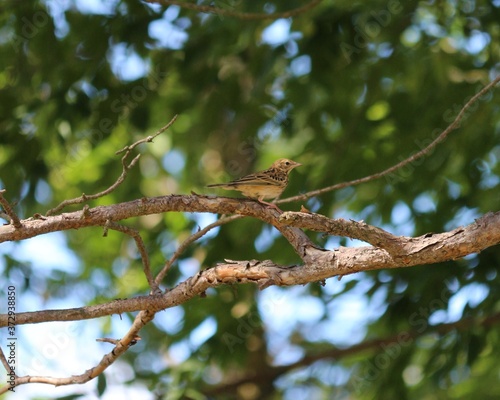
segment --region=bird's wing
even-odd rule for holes
[[[276,185],[278,181],[271,176],[267,171],[259,172],[245,176],[241,178],[228,183],[230,185],[246,184],[247,185]]]

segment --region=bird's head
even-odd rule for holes
[[[275,161],[272,166],[271,168],[273,168],[288,172],[297,167],[303,165],[299,163],[288,159],[280,159],[276,161]]]

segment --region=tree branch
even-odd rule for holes
[[[126,336],[117,342],[113,350],[104,356],[96,367],[89,369],[80,375],[63,378],[36,376],[17,377],[15,381],[16,386],[33,382],[52,384],[56,386],[87,382],[100,374],[128,349],[142,327],[152,320],[156,312],[179,305],[196,296],[204,294],[208,288],[226,284],[249,282],[255,283],[262,289],[272,285],[298,285],[361,271],[384,268],[392,268],[445,261],[473,253],[500,242],[500,213],[489,213],[465,228],[458,228],[450,232],[438,234],[429,234],[416,238],[395,238],[401,241],[405,252],[398,255],[397,259],[390,256],[386,251],[372,247],[354,248],[342,248],[332,251],[319,250],[315,247],[305,248],[305,265],[279,266],[270,261],[227,261],[211,269],[203,270],[166,293],[114,301],[101,305],[65,310],[52,310],[18,313],[15,320],[18,325],[53,321],[64,321],[79,320],[141,310]],[[318,228],[314,223],[321,225],[321,230],[337,222],[323,217],[318,219],[306,213],[286,213],[280,218],[284,221]],[[362,235],[367,233],[371,241],[371,229],[366,230],[364,225],[354,225],[355,229],[359,228]],[[0,317],[0,328],[8,324],[8,316],[3,313]],[[339,227],[349,233],[355,232],[351,226],[342,223]],[[87,210],[84,214],[90,219],[93,215],[92,210]],[[0,392],[4,392],[9,388],[5,385]],[[287,371],[276,370],[278,375]],[[197,200],[199,196],[186,196]],[[245,206],[248,201],[237,202]],[[46,223],[49,219],[35,222]],[[381,232],[375,231],[375,238]],[[254,202],[253,206],[262,207]]]
[[[175,5],[183,8],[205,13],[209,13],[216,14],[220,16],[224,16],[236,18],[244,20],[264,20],[271,19],[273,20],[283,18],[289,18],[306,12],[318,5],[323,0],[312,0],[305,5],[289,11],[265,14],[267,13],[248,13],[235,11],[217,7],[191,3],[175,0],[143,0],[146,2],[152,4],[159,4],[167,6],[170,5]]]
[[[144,241],[137,230],[108,220],[104,226],[104,232],[103,236],[107,236],[107,228],[112,229],[126,234],[133,238],[135,242],[141,256],[143,266],[143,270],[149,285],[153,293],[155,293],[159,290],[158,285],[154,280],[152,276],[149,257],[145,247]]]
[[[190,236],[180,245],[171,258],[167,261],[162,269],[156,277],[155,282],[158,286],[161,283],[173,264],[178,258],[186,249],[189,245],[200,238],[206,234],[211,230],[217,227],[233,221],[245,217],[242,215],[231,215],[233,216],[221,218],[213,223],[208,225],[204,228],[199,230],[195,233]]]
[[[452,131],[460,127],[460,123],[468,109],[497,84],[500,82],[500,74],[497,77],[484,87],[469,100],[462,108],[452,123],[435,139],[425,148],[413,154],[404,160],[382,171],[365,177],[350,181],[340,183],[320,189],[311,191],[303,194],[276,201],[276,204],[288,203],[295,201],[303,201],[309,198],[328,192],[341,189],[347,187],[352,186],[378,179],[384,176],[388,175],[426,155],[440,143],[443,142]]]
[[[361,222],[351,220],[337,219],[331,219],[319,214],[300,212],[286,212],[280,215],[279,220],[283,224],[303,229],[307,229],[332,235],[347,237],[364,241],[371,244],[375,247],[387,251],[394,261],[407,260],[418,254],[424,254],[425,257],[429,256],[429,250],[435,251],[436,248],[443,250],[441,246],[444,243],[452,244],[455,239],[455,235],[460,235],[464,234],[470,236],[469,240],[473,241],[477,240],[475,229],[480,229],[481,225],[490,224],[490,221],[494,221],[493,224],[498,224],[496,217],[499,213],[490,213],[477,220],[475,223],[465,228],[458,228],[453,231],[439,234],[430,233],[415,238],[403,236],[396,236],[380,228]],[[423,264],[431,262],[422,260]],[[495,236],[500,239],[500,236],[496,235]],[[464,255],[459,255],[458,258]]]
[[[262,371],[253,371],[249,374],[235,381],[226,383],[207,389],[202,392],[207,396],[227,395],[233,392],[241,385],[247,383],[268,382],[272,382],[281,376],[298,368],[307,367],[317,361],[328,359],[336,361],[362,352],[378,349],[383,349],[392,344],[399,344],[403,335],[406,342],[410,342],[419,337],[434,333],[444,335],[452,331],[459,330],[466,330],[478,326],[490,327],[500,323],[500,312],[486,317],[470,318],[464,318],[456,322],[437,325],[424,330],[407,330],[388,337],[370,340],[365,341],[347,348],[333,348],[330,350],[323,350],[321,353],[309,354],[296,362],[285,366],[271,366]]]
[[[332,235],[347,237],[364,241],[378,248],[388,251],[394,258],[404,252],[402,241],[408,238],[397,237],[380,228],[366,224],[362,221],[358,222],[353,220],[337,219],[331,219],[319,214],[299,212],[285,212],[279,217],[279,221],[284,224],[304,229],[308,229]]]
[[[486,248],[500,243],[500,212],[487,214],[466,227],[458,228],[452,231],[438,234],[429,234],[414,238],[404,238],[405,253],[393,258],[384,250],[372,247],[341,248],[330,251],[322,250],[312,247],[306,250],[305,264],[289,266],[276,265],[272,260],[260,261],[256,260],[238,261],[227,260],[213,268],[203,270],[162,295],[140,296],[132,299],[116,300],[102,305],[62,310],[52,310],[18,313],[15,320],[18,325],[53,321],[70,321],[94,318],[115,314],[143,310],[155,312],[182,304],[196,296],[203,294],[207,289],[225,284],[256,283],[261,290],[272,285],[284,286],[305,284],[357,272],[381,269],[407,267],[418,265],[438,263],[456,259],[472,253],[477,253]],[[0,314],[0,327],[6,326],[8,319],[6,314]]]
[[[234,284],[244,282],[255,283],[263,287],[271,281],[278,283],[281,279],[280,274],[289,270],[289,267],[276,265],[271,261],[254,261],[230,261],[220,264],[215,267],[201,271],[187,280],[179,284],[171,290],[160,295],[139,296],[129,299],[120,299],[99,305],[61,310],[43,310],[32,312],[17,312],[16,317],[16,325],[20,325],[53,321],[74,321],[92,319],[110,315],[143,310],[155,312],[180,305],[196,296],[203,294],[209,287],[215,287],[225,284]],[[8,314],[0,314],[0,327],[8,326]]]
[[[2,349],[0,347],[0,361],[4,367],[7,373],[10,373],[11,371],[11,367],[8,362]],[[17,373],[16,375],[14,370],[13,372],[16,378],[17,377]],[[1,394],[1,390],[0,392]]]
[[[140,144],[147,142],[152,142],[154,138],[169,128],[174,123],[177,118],[176,114],[168,124],[161,128],[156,133],[138,141],[116,152],[117,155],[125,152],[121,160],[122,164],[122,173],[112,185],[103,191],[96,194],[90,195],[82,194],[82,196],[76,198],[65,200],[54,208],[47,211],[45,216],[50,216],[56,214],[67,206],[82,203],[89,200],[93,200],[104,196],[114,191],[118,186],[124,182],[129,170],[135,166],[140,157],[140,154],[135,157],[131,162],[127,164],[127,160],[132,150]]]
[[[98,376],[107,368],[115,362],[137,339],[137,332],[154,318],[155,312],[145,311],[141,311],[135,319],[133,324],[128,333],[122,339],[118,340],[115,346],[111,352],[106,354],[96,366],[79,375],[73,375],[69,377],[61,378],[56,378],[44,376],[30,376],[16,377],[15,382],[15,386],[19,386],[28,383],[40,383],[51,384],[55,386],[59,386],[75,384],[82,384],[87,382]],[[11,385],[6,385],[0,389],[0,394],[5,393]]]
[[[238,214],[257,218],[276,227],[294,248],[300,257],[305,257],[307,247],[316,247],[300,229],[282,225],[278,220],[279,213],[273,209],[269,209],[254,200],[223,197],[211,197],[196,195],[169,195],[159,197],[138,199],[133,201],[107,206],[101,206],[68,213],[35,219],[31,218],[23,221],[24,229],[17,230],[10,225],[0,226],[0,243],[6,241],[21,240],[51,232],[82,228],[90,226],[105,226],[108,221],[118,221],[129,218],[172,211],[183,212],[206,212],[222,214]]]

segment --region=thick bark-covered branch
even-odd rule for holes
[[[279,221],[283,224],[325,233],[329,235],[343,236],[364,241],[376,247],[387,250],[392,255],[397,254],[402,251],[402,247],[401,238],[391,234],[384,230],[367,224],[362,221],[358,222],[353,220],[337,219],[331,219],[319,214],[300,212],[285,212],[280,216]]]
[[[182,304],[196,296],[203,295],[208,288],[221,285],[251,282],[256,284],[262,289],[272,285],[295,285],[313,282],[357,272],[385,268],[393,268],[447,261],[475,253],[500,242],[500,213],[489,213],[468,226],[438,234],[429,234],[415,238],[395,236],[378,228],[357,221],[333,220],[317,214],[287,212],[281,215],[251,200],[227,198],[222,199],[195,195],[188,196],[172,195],[149,199],[145,198],[121,204],[91,208],[55,216],[24,220],[19,228],[9,225],[0,227],[0,241],[20,240],[46,233],[92,226],[114,227],[114,222],[133,217],[170,211],[228,213],[252,216],[275,226],[291,244],[303,260],[303,265],[283,266],[277,265],[272,261],[227,261],[212,268],[203,270],[165,293],[113,301],[102,305],[63,310],[52,310],[18,313],[16,317],[16,325],[54,321],[70,321],[94,318],[127,312],[141,311],[137,316],[130,330],[96,366],[79,375],[63,378],[36,376],[16,377],[16,385],[35,382],[59,385],[84,383],[99,375],[121,355],[125,352],[142,327],[153,319],[157,311]],[[300,228],[306,228],[330,234],[337,234],[368,241],[375,246],[328,250],[318,249]],[[0,315],[0,327],[7,326],[7,315]]]
[[[161,295],[141,296],[129,299],[114,300],[108,303],[101,305],[61,310],[44,310],[33,312],[20,312],[16,314],[16,325],[53,321],[72,321],[96,318],[126,312],[132,312],[142,310],[147,310],[154,312],[177,306],[196,296],[201,295],[209,288],[218,286],[222,284],[255,283],[263,287],[273,283],[279,284],[283,278],[283,285],[293,281],[293,273],[290,277],[288,272],[293,272],[295,267],[287,267],[279,266],[269,261],[262,262],[254,260],[242,262],[230,261],[209,269],[201,271],[196,275],[181,283],[171,290]],[[0,317],[0,327],[7,326],[7,315],[3,313]]]
[[[113,301],[102,305],[64,310],[50,310],[18,314],[16,323],[20,324],[53,321],[65,321],[95,318],[125,312],[130,312],[148,309],[156,311],[181,304],[193,297],[202,294],[206,289],[227,283],[254,282],[262,288],[272,285],[299,285],[357,272],[387,268],[394,268],[442,262],[459,258],[500,243],[500,213],[489,213],[468,226],[438,234],[429,234],[414,238],[379,234],[384,231],[355,222],[342,221],[340,233],[378,243],[391,243],[391,247],[399,250],[391,255],[388,251],[377,247],[340,248],[333,250],[317,249],[297,226],[333,233],[335,224],[325,217],[304,213],[284,213],[278,221],[278,213],[263,207],[255,201],[249,200],[211,198],[193,195],[189,196],[164,196],[150,199],[146,198],[110,206],[105,206],[34,220],[24,220],[22,229],[17,229],[10,225],[0,227],[0,241],[17,240],[45,233],[91,226],[106,225],[107,221],[115,221],[136,216],[168,211],[185,211],[235,213],[253,216],[272,224],[288,239],[301,256],[304,264],[289,267],[277,265],[271,261],[231,261],[200,272],[165,294]],[[366,237],[373,233],[390,241],[374,241]],[[0,315],[0,326],[6,326],[6,315]],[[295,225],[290,227],[283,224]]]
[[[333,220],[317,214],[288,212],[281,215],[280,222],[297,227],[306,228],[331,234],[343,235],[377,244],[381,248],[369,247],[339,249],[338,253],[342,258],[337,257],[339,274],[364,270],[370,263],[372,268],[367,269],[391,268],[443,262],[460,258],[466,255],[479,252],[487,248],[500,243],[500,212],[488,213],[466,227],[459,227],[449,232],[439,233],[429,233],[419,237],[399,237],[374,227],[353,221],[339,220]],[[328,261],[328,256],[322,255],[323,261]],[[350,258],[352,262],[347,262]]]
[[[167,212],[205,212],[219,214],[239,214],[257,218],[276,227],[290,243],[302,259],[306,253],[306,248],[314,245],[304,233],[299,229],[280,224],[277,218],[279,214],[275,211],[267,208],[254,200],[223,197],[212,197],[197,195],[170,195],[151,198],[143,198],[113,205],[95,207],[53,216],[40,216],[21,221],[24,227],[17,229],[11,225],[0,226],[0,242],[21,240],[52,232],[83,228],[93,226],[105,226],[109,221],[114,222],[134,217]]]
[[[401,248],[406,251],[399,253],[397,257],[393,257],[385,250],[369,246],[354,248],[341,247],[334,250],[322,250],[312,247],[306,249],[305,263],[301,265],[287,266],[280,266],[271,261],[230,261],[202,271],[162,295],[146,296],[123,300],[116,300],[103,305],[64,310],[51,310],[17,314],[17,324],[36,323],[50,321],[68,321],[95,318],[125,312],[144,310],[157,311],[179,305],[194,297],[202,294],[209,288],[221,285],[250,282],[256,284],[262,289],[272,285],[286,286],[304,284],[358,272],[379,269],[405,267],[442,262],[459,258],[472,253],[476,253],[486,248],[500,243],[500,212],[487,214],[466,227],[461,227],[449,232],[437,234],[429,234],[415,238],[401,237]],[[7,315],[0,315],[0,327],[7,325]]]

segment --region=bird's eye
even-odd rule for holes
[[[290,163],[291,162],[287,161],[286,160],[285,165],[290,165]]]

